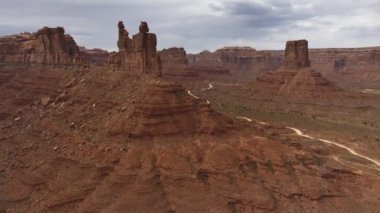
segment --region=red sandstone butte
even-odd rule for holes
[[[160,59],[156,49],[157,41],[156,34],[152,33],[149,33],[149,28],[147,22],[141,22],[139,29],[139,33],[135,34],[132,38],[129,37],[129,33],[126,29],[122,21],[118,22],[119,36],[117,44],[119,49],[119,52],[111,54],[109,63],[113,66],[113,69],[119,69],[137,73],[157,73],[157,75],[160,75],[161,66],[160,63]]]
[[[69,35],[65,34],[65,31],[63,27],[51,28],[45,27],[34,33],[23,33],[16,35],[0,37],[0,61],[8,63],[24,62],[29,63],[52,64],[73,64],[79,62],[79,48],[73,38]]]

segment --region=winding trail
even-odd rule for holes
[[[199,97],[194,95],[195,94],[190,93],[192,92],[188,90],[187,91],[188,94],[196,99],[201,99]]]
[[[361,91],[363,92],[362,93],[379,94],[380,94],[380,90],[370,89],[365,89]]]
[[[292,127],[285,126],[289,129],[292,130],[299,136],[310,139],[319,141],[323,143],[336,146],[347,151],[351,154],[355,156],[366,160],[370,162],[379,167],[380,167],[380,161],[361,154],[357,152],[351,148],[333,141],[328,140],[320,138],[316,138],[309,135],[305,134],[299,129]],[[380,91],[375,90],[371,89],[367,89],[362,91],[362,92],[380,94]],[[239,119],[244,120],[248,122],[254,121],[250,118],[242,116],[239,116],[235,118]],[[204,89],[202,89],[202,91],[209,90],[213,88],[213,84],[209,83],[209,87]],[[270,124],[262,121],[255,121],[258,123],[264,125],[268,125]],[[189,95],[193,96],[195,98],[199,99],[199,97],[195,96],[189,91],[188,90]],[[208,101],[207,99],[207,103],[211,103]],[[380,169],[377,168],[377,170],[380,170]]]
[[[208,85],[208,88],[201,89],[203,90],[201,91],[209,90],[213,88],[213,86],[210,82]]]
[[[241,84],[236,84],[238,83],[233,84],[223,83],[215,83],[216,85],[229,86],[241,86]]]
[[[235,118],[243,120],[245,120],[249,122],[252,122],[252,119],[246,117],[242,117],[240,116]]]
[[[312,137],[312,136],[305,134],[300,130],[296,128],[287,126],[288,129],[292,130],[299,136],[310,139],[315,140],[328,144],[336,146],[347,151],[351,154],[358,157],[366,160],[374,164],[379,167],[380,167],[380,161],[377,160],[361,154],[356,152],[356,151],[351,148],[344,145],[340,144],[339,143],[324,139]],[[243,117],[239,116],[240,117],[236,117],[236,118],[248,121],[248,122],[252,122],[252,119],[251,119],[247,117]],[[265,122],[257,121],[257,123],[259,123],[263,125],[269,125],[269,124]],[[379,170],[380,170],[380,169],[376,169]]]
[[[189,95],[196,99],[200,99],[200,97],[196,96],[193,94],[192,94],[190,90],[186,90]],[[202,89],[201,91],[209,90],[213,88],[213,86],[210,82],[208,85],[210,87]],[[209,100],[206,100],[207,105],[208,104],[211,104]]]
[[[347,150],[351,154],[356,156],[367,160],[378,166],[380,166],[380,161],[376,160],[364,155],[358,153],[354,150],[344,145],[328,140],[319,138],[315,138],[309,135],[304,134],[301,130],[291,127],[287,127],[287,128],[292,130],[298,135],[302,137],[320,141],[327,144],[331,144],[343,149]]]

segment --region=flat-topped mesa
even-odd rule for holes
[[[160,57],[161,61],[162,69],[170,69],[168,70],[175,69],[182,69],[186,68],[188,63],[187,60],[186,56],[186,52],[184,48],[172,47],[173,48],[164,49],[159,52]]]
[[[0,61],[10,63],[20,62],[29,63],[54,64],[72,64],[80,62],[80,51],[74,39],[69,35],[65,35],[65,31],[63,27],[51,28],[45,27],[34,33],[24,33],[16,35],[0,37]]]
[[[178,78],[199,77],[198,73],[190,69],[189,70],[187,56],[185,49],[180,47],[172,47],[170,48],[159,51],[159,55],[161,60],[162,73],[164,77],[171,78]]]
[[[129,38],[129,33],[126,29],[122,21],[119,21],[118,26],[118,34],[119,36],[117,44],[120,51],[112,54],[109,62],[113,67],[115,69],[125,70],[130,72],[139,73],[150,73],[155,72],[160,76],[160,59],[156,49],[157,43],[157,39],[155,33],[149,33],[149,28],[147,22],[141,22],[139,29],[139,33],[135,35],[131,38]]]
[[[308,41],[306,40],[299,40],[295,41],[287,41],[286,45],[285,54],[285,58],[283,64],[283,68],[288,69],[295,69],[306,68],[310,67],[311,64],[309,59],[308,46]]]

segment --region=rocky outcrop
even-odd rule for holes
[[[111,54],[109,64],[112,64],[113,69],[118,69],[138,73],[152,73],[154,72],[160,75],[161,66],[160,63],[160,59],[156,49],[157,43],[157,39],[155,34],[149,32],[149,28],[147,22],[141,22],[139,29],[139,33],[135,35],[131,38],[129,38],[129,33],[126,29],[122,21],[118,23],[119,34],[118,32],[119,38],[117,43],[119,50],[119,52]]]
[[[186,56],[186,52],[184,48],[180,48],[174,47],[170,48],[159,51],[159,53],[161,64],[162,74],[164,77],[173,78],[179,78],[198,77],[199,75],[198,73],[190,69],[189,69],[187,60]]]
[[[189,69],[203,76],[214,75],[229,75],[231,74],[229,70],[221,66],[191,66]]]
[[[79,62],[79,48],[71,35],[65,35],[65,30],[61,27],[53,28],[45,27],[34,33],[24,33],[16,35],[0,37],[0,61],[10,63],[24,62],[27,63],[56,64],[71,64]]]
[[[271,91],[275,90],[277,92],[271,93],[278,95],[295,98],[312,98],[332,95],[333,92],[340,91],[339,88],[327,80],[319,73],[310,68],[311,64],[309,58],[308,42],[305,40],[300,40],[298,41],[288,41],[286,44],[286,48],[282,67],[274,71],[269,72],[257,78],[257,81],[261,86],[266,88]]]
[[[213,111],[209,104],[191,95],[181,86],[177,84],[169,82],[160,82],[158,81],[149,85],[139,100],[131,119],[135,122],[130,122],[131,126],[128,127],[130,135],[137,137],[174,135],[183,134],[194,134],[198,133],[213,134],[223,132],[232,126],[231,124],[232,120],[228,119],[220,114]]]
[[[305,40],[300,40],[296,41],[288,41],[286,44],[285,54],[285,58],[283,64],[283,68],[297,69],[301,68],[310,67],[310,63],[308,49],[308,42]]]
[[[184,48],[178,48],[174,47],[172,48],[164,49],[159,52],[160,57],[161,61],[162,70],[173,70],[184,69],[187,67],[187,63],[186,52]]]
[[[371,80],[377,81],[380,77],[380,73],[376,72],[380,67],[380,47],[369,47],[365,48],[336,48],[314,49],[309,49],[309,63],[306,58],[300,61],[298,66],[296,61],[292,64],[288,64],[290,68],[292,67],[303,66],[307,67],[310,62],[311,68],[318,72],[331,74],[332,72],[336,73],[343,72],[352,74],[356,79]],[[222,66],[229,69],[233,73],[236,71],[243,71],[250,72],[251,75],[256,75],[261,73],[261,71],[268,71],[280,68],[285,62],[285,51],[281,50],[263,50],[257,51],[249,50],[243,47],[238,48],[223,48],[214,52],[204,51],[197,54],[188,54],[188,61],[190,66]],[[288,48],[295,48],[296,43],[292,42],[288,44],[293,46]],[[297,54],[293,56],[298,57]],[[303,51],[301,47],[300,51]]]
[[[81,62],[89,64],[98,65],[106,65],[108,61],[110,56],[109,52],[108,52],[104,50],[95,48],[96,49],[88,49],[84,47],[80,47],[81,58]]]
[[[258,51],[253,48],[249,47],[225,47],[220,49],[219,49],[214,52],[204,51],[198,54],[188,54],[187,58],[190,66],[195,67],[223,67],[232,71],[232,72],[241,70],[246,71],[256,70],[258,71],[265,70],[269,70],[277,67],[278,64],[281,63],[281,58],[277,57],[271,55],[272,53],[268,51]]]
[[[380,49],[378,50],[373,50],[370,52],[369,61],[370,64],[380,64]]]

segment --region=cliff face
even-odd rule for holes
[[[326,79],[318,72],[310,68],[311,64],[309,57],[308,41],[304,40],[300,40],[296,41],[287,41],[282,66],[278,69],[272,72],[268,72],[257,78],[257,82],[268,91],[274,91],[272,94],[276,94],[287,97],[304,99],[307,98],[319,98],[334,95],[334,93],[341,90]]]
[[[251,70],[253,69],[268,70],[276,68],[281,62],[281,57],[278,55],[272,56],[270,51],[256,51],[255,49],[248,47],[225,47],[214,52],[204,51],[198,54],[190,54],[187,56],[189,65],[196,67],[200,66],[203,67],[222,67],[231,70]]]
[[[149,28],[147,22],[141,22],[139,29],[139,33],[135,35],[131,38],[129,38],[129,33],[126,29],[122,21],[118,23],[119,34],[119,38],[117,43],[119,50],[119,52],[111,54],[109,64],[113,65],[113,69],[118,69],[125,70],[131,72],[144,73],[156,72],[159,76],[161,71],[160,59],[157,53],[157,38],[155,33],[149,33]]]
[[[284,68],[297,69],[301,68],[310,67],[310,63],[308,49],[308,42],[305,40],[299,40],[297,41],[289,41],[286,43],[285,58],[283,65]]]
[[[80,47],[81,57],[81,62],[84,62],[90,64],[99,65],[103,65],[107,64],[108,61],[110,56],[110,53],[104,50],[100,49],[87,49],[84,47]]]
[[[64,28],[60,27],[54,28],[45,27],[34,33],[24,33],[16,35],[0,37],[0,61],[9,63],[18,62],[32,63],[51,64],[71,64],[79,62],[79,48],[73,38],[69,35],[64,34],[65,32]]]
[[[273,50],[253,51],[253,49],[248,52],[246,47],[234,48],[223,48],[214,52],[205,51],[198,54],[189,54],[188,56],[189,65],[195,66],[208,64],[214,66],[222,66],[240,70],[262,71],[269,70],[274,70],[280,67],[284,60],[285,56],[285,51],[281,50]],[[309,49],[309,62],[301,62],[305,64],[310,63],[312,68],[319,72],[348,71],[377,71],[380,67],[380,47],[371,47],[367,48],[340,48],[318,49]],[[295,47],[295,44],[289,43],[289,48]],[[295,54],[294,57],[298,57]],[[295,63],[293,66],[297,66]]]
[[[165,77],[174,79],[191,78],[197,77],[200,75],[196,71],[192,70],[188,67],[188,61],[186,56],[187,56],[186,52],[184,48],[175,47],[171,47],[173,48],[164,49],[158,52],[161,64],[162,74]]]
[[[332,49],[314,49],[310,51],[311,60],[315,69],[322,72],[325,71],[375,71],[379,69],[380,65],[380,59],[379,55],[380,51],[380,47],[374,47],[370,48],[354,48]]]
[[[188,63],[187,60],[186,56],[186,52],[184,48],[178,48],[174,47],[172,48],[164,49],[159,52],[160,57],[161,61],[161,65],[163,70],[167,70],[184,69],[186,68]]]

